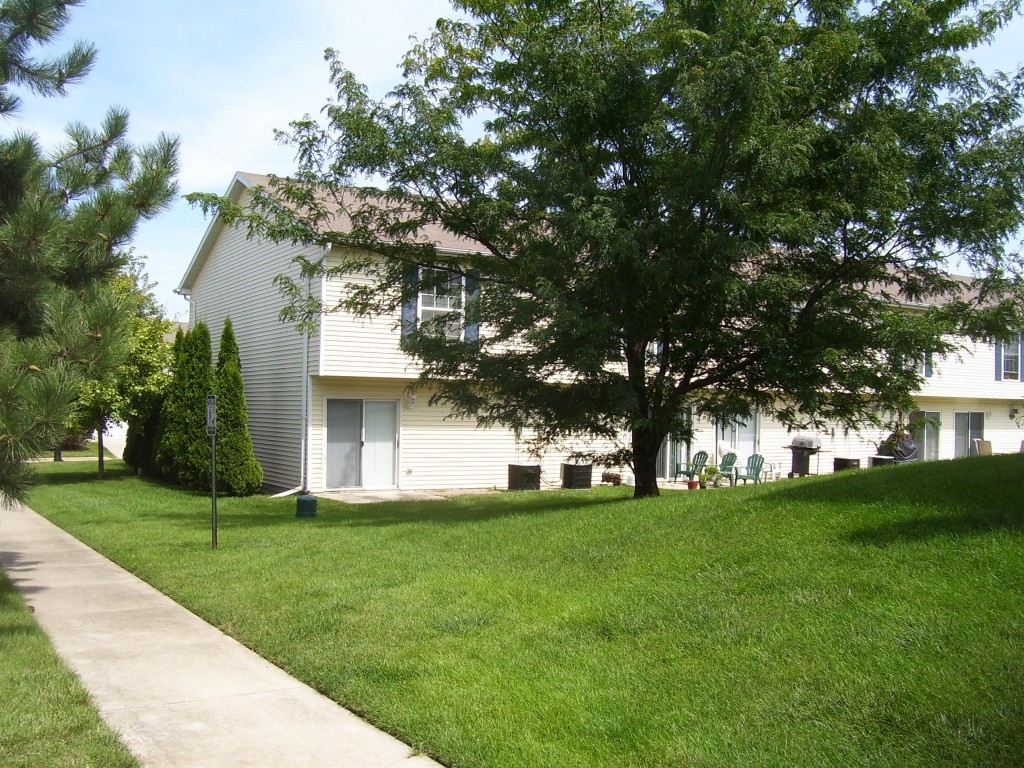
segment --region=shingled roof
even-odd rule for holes
[[[419,230],[419,240],[432,243],[439,250],[451,253],[467,253],[481,251],[482,245],[473,240],[459,236],[447,230],[438,224],[427,224]],[[213,245],[224,226],[219,217],[215,217],[210,223],[176,291],[180,293],[187,293],[192,283],[208,257]],[[237,172],[231,182],[224,196],[236,202],[240,201],[247,192],[255,188],[271,189],[271,176],[247,172]],[[325,228],[330,231],[344,232],[349,230],[351,226],[348,218],[339,205],[335,208],[334,215]]]

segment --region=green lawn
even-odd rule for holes
[[[618,766],[1020,766],[1024,746],[1024,456],[1001,456],[895,467],[734,489],[681,492],[635,503],[625,488],[468,496],[445,501],[352,506],[320,500],[317,519],[295,519],[295,499],[219,499],[220,550],[210,551],[209,499],[138,480],[111,461],[111,479],[96,482],[88,465],[43,465],[31,506],[293,674],[448,765],[478,768]]]
[[[0,764],[6,768],[86,768],[137,768],[138,764],[109,728],[103,724],[78,680],[56,655],[45,635],[35,622],[20,595],[0,570],[0,719]]]

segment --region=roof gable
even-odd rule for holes
[[[188,267],[174,292],[188,295],[196,278],[204,265],[216,241],[224,227],[224,223],[219,216],[214,216],[207,228]],[[239,202],[249,189],[259,186],[266,186],[269,182],[268,176],[243,172],[236,172],[224,196],[235,202]]]
[[[210,223],[175,293],[187,294],[205,263],[224,226],[223,222],[218,215]],[[454,254],[477,252],[483,247],[480,243],[454,234],[438,224],[429,224],[419,229],[423,241],[432,243],[441,251]],[[271,176],[245,172],[236,172],[224,196],[237,203],[242,199],[249,190],[259,187],[270,189],[271,184]],[[349,219],[341,209],[335,211],[334,217],[328,222],[330,230],[343,232],[349,229]]]

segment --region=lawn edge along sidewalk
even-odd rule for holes
[[[78,675],[100,713],[146,768],[278,766],[330,765],[345,768],[426,768],[439,765],[391,736],[381,732],[249,650],[26,507],[0,508],[0,565],[28,603],[60,656]]]

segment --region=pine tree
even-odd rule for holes
[[[247,409],[238,348],[230,319],[226,318],[220,340],[216,376],[218,403],[217,447],[218,489],[227,495],[248,496],[257,493],[261,489],[263,477],[262,468],[254,456],[252,440],[248,430]]]
[[[56,444],[64,433],[66,421],[73,412],[74,400],[82,379],[81,374],[71,365],[62,361],[54,361],[51,342],[37,339],[20,340],[8,329],[0,327],[0,447],[0,501],[22,498],[32,477],[28,460],[44,452]]]
[[[182,399],[178,394],[180,388],[187,333],[178,328],[172,350],[171,380],[166,390],[159,418],[158,441],[155,456],[159,476],[173,482],[178,482],[178,431],[176,426],[180,421],[177,415]]]
[[[205,323],[200,322],[184,336],[176,353],[173,379],[165,400],[162,414],[163,430],[158,451],[158,461],[164,477],[191,488],[201,490],[210,487],[211,473],[210,443],[206,428],[206,397],[214,392],[214,374],[211,362],[212,355],[210,333]]]
[[[65,426],[75,420],[81,386],[90,376],[74,375],[75,365],[59,353],[48,356],[61,336],[77,344],[72,330],[59,327],[69,316],[50,309],[61,291],[69,291],[83,306],[96,285],[111,280],[125,263],[124,249],[140,221],[151,218],[168,206],[176,193],[178,140],[162,136],[151,146],[136,147],[127,139],[128,117],[125,111],[113,108],[96,131],[76,123],[68,127],[66,143],[47,153],[29,132],[0,139],[0,402],[11,405],[0,409],[0,502],[20,498],[26,486],[25,459],[59,443]],[[70,9],[81,0],[0,0],[0,116],[9,117],[20,107],[20,99],[10,91],[14,85],[43,96],[61,95],[67,86],[87,75],[96,50],[79,42],[63,55],[48,59],[36,57],[34,48],[54,42],[68,22]],[[82,315],[94,315],[98,308],[82,306]],[[19,368],[31,358],[34,368]]]
[[[241,370],[240,358],[240,354],[230,317],[226,317],[219,342],[218,350],[217,369],[218,375],[224,367],[227,361],[233,359],[239,364],[239,370]]]

